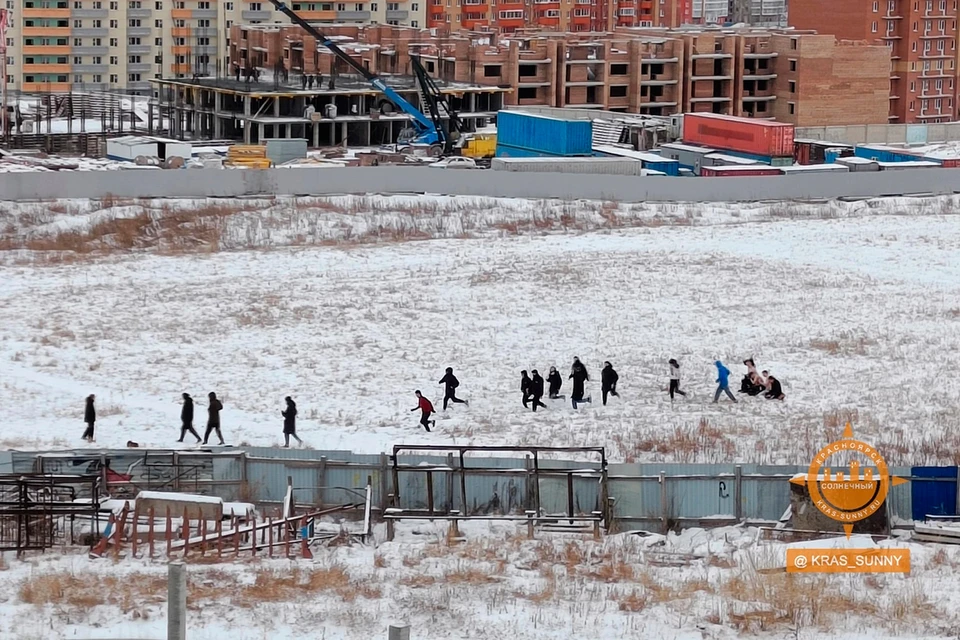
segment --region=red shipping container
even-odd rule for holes
[[[683,124],[683,142],[757,155],[775,157],[794,156],[794,125],[770,121],[708,113],[689,113],[684,115]]]
[[[783,175],[778,167],[763,166],[741,165],[734,165],[732,166],[701,166],[700,171],[700,177],[741,177],[772,176]]]
[[[960,158],[954,158],[944,158],[940,160],[942,167],[947,168],[960,168]]]

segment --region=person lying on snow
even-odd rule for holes
[[[767,383],[767,392],[763,395],[767,399],[771,399],[784,400],[785,397],[783,393],[780,381],[770,374],[766,377]]]

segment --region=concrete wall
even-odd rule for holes
[[[960,122],[929,124],[859,125],[796,128],[796,138],[824,140],[853,144],[869,143],[898,145],[909,144],[919,144],[956,141],[960,140]]]
[[[683,178],[479,171],[400,167],[372,167],[366,168],[239,170],[197,169],[142,171],[65,172],[53,176],[48,173],[20,173],[0,174],[0,198],[7,200],[47,200],[61,198],[146,197],[228,197],[258,195],[321,195],[378,193],[385,194],[417,194],[422,193],[495,197],[587,199],[627,202],[660,201],[712,202],[859,197],[960,192],[960,170],[935,168],[849,174],[800,174],[772,177]]]

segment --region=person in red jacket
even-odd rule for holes
[[[430,432],[430,426],[431,424],[435,425],[435,420],[430,420],[429,418],[431,414],[435,413],[435,410],[430,400],[423,396],[420,390],[416,390],[415,393],[418,399],[418,406],[410,410],[413,411],[421,410],[422,413],[420,423],[424,427],[427,432]]]

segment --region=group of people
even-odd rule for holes
[[[763,394],[764,398],[769,399],[783,400],[785,398],[780,381],[766,370],[758,373],[753,358],[748,358],[742,362],[748,370],[742,379],[739,392],[752,396]],[[738,402],[729,388],[729,377],[731,372],[718,359],[715,363],[717,370],[717,387],[714,398],[713,403],[718,403],[721,393],[725,393],[734,403]]]
[[[521,383],[522,403],[524,407],[531,406],[534,413],[539,407],[547,408],[541,400],[544,394],[544,380],[536,369],[533,369],[531,378],[526,370],[521,371]],[[585,390],[585,382],[590,380],[588,370],[578,357],[574,357],[568,379],[573,379],[573,387],[571,395],[572,408],[577,409],[579,404],[592,402],[591,395],[584,398]],[[618,396],[616,387],[619,377],[610,362],[606,361],[601,373],[601,385],[603,406],[607,404],[608,396]],[[548,398],[553,399],[565,399],[559,392],[564,381],[555,366],[551,366],[546,381],[548,385]]]
[[[208,444],[209,438],[215,431],[221,446],[225,443],[221,430],[220,413],[224,406],[213,391],[208,394],[208,403],[207,408],[208,416],[205,433],[202,439],[193,426],[194,416],[194,402],[189,393],[182,393],[181,423],[180,436],[177,442],[182,443],[187,433],[192,434],[196,439],[197,444]],[[280,411],[283,421],[284,448],[288,448],[291,435],[302,446],[303,442],[296,433],[296,425],[297,407],[295,401],[288,395],[285,399],[286,408]],[[84,418],[86,426],[82,439],[88,442],[93,442],[96,421],[95,394],[90,394],[86,399]]]

